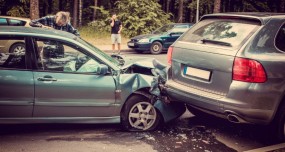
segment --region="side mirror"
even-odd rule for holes
[[[96,73],[100,75],[104,75],[107,74],[108,70],[108,66],[107,66],[103,64],[99,64],[99,67],[98,65]]]

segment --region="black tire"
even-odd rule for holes
[[[153,42],[150,49],[151,54],[160,54],[161,53],[163,48],[162,49],[162,44],[160,42],[156,41],[157,42]]]
[[[276,114],[276,116],[273,122],[272,130],[274,134],[274,135],[273,139],[274,137],[276,140],[276,142],[284,142],[285,140],[285,103],[281,104],[281,107],[279,107],[279,111]]]
[[[211,115],[206,113],[195,108],[191,106],[186,104],[187,109],[194,115],[197,117],[205,118],[214,117]]]
[[[128,99],[123,108],[121,114],[121,123],[123,128],[128,131],[150,131],[156,129],[159,125],[161,120],[161,116],[158,110],[150,103],[150,99],[147,98],[141,95],[133,95]],[[138,109],[139,105],[141,106],[141,110]],[[132,112],[133,116],[129,116]]]
[[[25,53],[25,44],[23,43],[16,43],[12,45],[9,50],[10,53],[21,54]]]

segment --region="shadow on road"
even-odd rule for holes
[[[240,140],[246,140],[256,142],[262,145],[268,145],[272,144],[265,133],[267,128],[250,125],[241,125],[233,124],[221,119],[216,118],[212,118],[205,120],[194,116],[189,118],[174,121],[162,126],[158,130],[151,132],[127,132],[122,130],[119,124],[98,124],[94,125],[90,124],[40,124],[18,125],[0,125],[0,142],[7,137],[14,137],[16,141],[18,136],[20,138],[25,138],[33,140],[44,140],[48,142],[53,141],[95,141],[107,142],[113,144],[137,144],[138,140],[153,146],[154,149],[161,152],[169,152],[173,151],[177,152],[196,151],[210,152],[211,151],[225,151],[229,152],[235,150],[227,146],[216,138],[216,134],[223,134],[223,136],[228,136],[232,138],[240,138]]]

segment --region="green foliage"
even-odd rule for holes
[[[161,5],[155,0],[122,0],[115,3],[118,10],[118,18],[122,21],[123,25],[123,34],[124,34],[131,37],[136,35],[149,33],[157,28],[162,26],[163,25],[170,23],[170,14],[165,13],[161,8]]]
[[[89,6],[92,8],[98,10],[98,15],[100,19],[93,21],[89,23],[88,22],[88,26],[95,27],[93,28],[97,31],[104,32],[108,32],[110,33],[111,26],[110,28],[110,22],[109,18],[110,20],[109,13],[110,15],[109,11],[105,10],[103,6],[99,7]]]
[[[7,13],[8,15],[18,17],[28,17],[28,13],[27,15],[23,7],[19,6],[13,6]]]

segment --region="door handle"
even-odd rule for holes
[[[58,80],[50,76],[43,76],[45,77],[40,77],[36,80],[41,81],[56,81]]]

